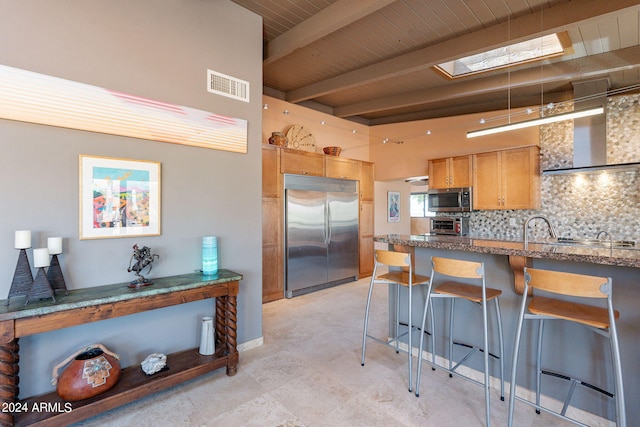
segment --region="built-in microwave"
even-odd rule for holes
[[[429,189],[427,194],[428,200],[428,210],[431,212],[472,212],[472,189],[469,187],[464,187],[462,188],[434,189]]]

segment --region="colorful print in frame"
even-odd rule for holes
[[[147,236],[160,235],[160,162],[80,155],[80,231],[80,240],[90,239]]]
[[[387,192],[388,197],[388,201],[387,222],[391,223],[400,222],[400,192],[392,191]]]

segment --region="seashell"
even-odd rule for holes
[[[151,375],[160,371],[166,366],[166,362],[167,356],[161,353],[152,353],[147,356],[143,361],[141,365],[142,370],[144,371],[146,375]]]

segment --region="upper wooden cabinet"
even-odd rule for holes
[[[428,162],[429,180],[429,188],[435,188],[468,187],[472,185],[472,165],[471,156],[467,155],[448,158],[431,160]]]
[[[359,180],[360,176],[360,169],[358,161],[326,155],[324,158],[325,162],[325,177],[355,180]]]
[[[360,196],[361,200],[366,201],[374,201],[374,164],[369,162],[360,162]]]
[[[535,209],[540,207],[540,181],[539,146],[527,147],[486,153],[482,153],[473,155],[473,203],[474,209],[481,210],[528,209]]]
[[[280,175],[278,166],[280,159],[277,149],[273,146],[263,144],[262,151],[262,197],[275,198],[279,197],[280,193]]]
[[[281,149],[280,169],[282,173],[303,175],[324,176],[324,156],[313,153],[290,149]]]

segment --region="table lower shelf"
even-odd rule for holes
[[[224,349],[219,349],[214,355],[208,356],[200,355],[197,348],[174,353],[167,356],[167,370],[147,377],[139,365],[128,367],[122,370],[118,383],[111,389],[95,397],[75,402],[70,402],[71,407],[69,411],[69,404],[58,396],[55,392],[22,400],[19,404],[25,411],[14,414],[15,426],[35,425],[40,426],[56,426],[65,425],[82,420],[120,406],[199,376],[203,374],[227,366],[227,375],[233,376],[236,372],[238,354],[226,355]]]

